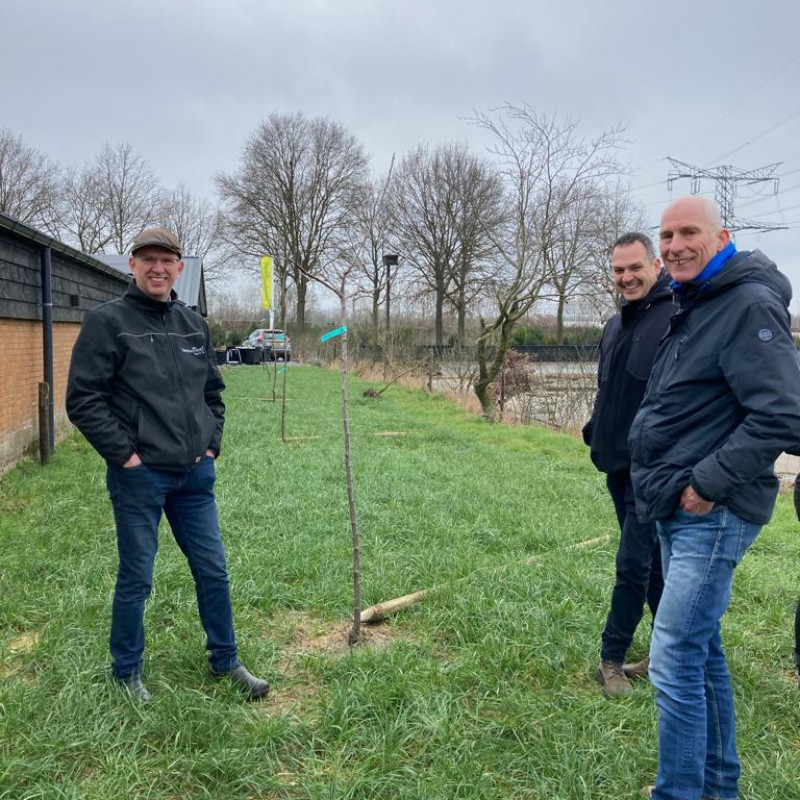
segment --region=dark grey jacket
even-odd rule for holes
[[[703,287],[688,284],[678,312],[671,319],[669,332],[659,349],[645,396],[630,431],[631,469],[638,515],[642,521],[668,518],[677,507],[682,490],[689,484],[705,499],[728,506],[738,517],[762,525],[771,518],[779,485],[772,466],[782,450],[800,448],[800,360],[790,333],[788,306],[792,296],[789,282],[761,251],[737,253],[722,270]]]
[[[220,451],[225,408],[220,395],[225,386],[219,373],[207,326],[201,316],[178,301],[163,302],[151,298],[132,283],[122,297],[97,307],[87,314],[73,351],[68,383],[66,404],[68,416],[105,460],[114,465],[122,465],[135,451],[146,466],[161,470],[188,471],[209,449],[216,454]]]
[[[591,418],[583,428],[583,440],[591,449],[591,459],[598,470],[607,473],[629,470],[630,464],[628,436],[631,425],[643,397],[659,343],[667,331],[669,319],[673,312],[672,293],[669,288],[669,276],[665,271],[642,300],[630,303],[623,303],[621,313],[611,318],[605,325],[601,342],[598,369],[598,390]]]

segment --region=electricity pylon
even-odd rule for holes
[[[785,226],[760,223],[742,219],[737,219],[734,213],[734,200],[739,182],[751,185],[758,183],[773,182],[773,194],[777,194],[779,178],[775,172],[782,162],[747,171],[728,165],[723,165],[707,168],[697,167],[670,157],[668,158],[676,171],[668,173],[667,188],[671,190],[673,182],[678,179],[687,178],[691,180],[691,194],[699,194],[701,180],[706,179],[715,181],[715,198],[724,227],[731,231],[749,230],[766,231],[785,229]]]

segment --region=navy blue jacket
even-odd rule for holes
[[[638,301],[629,303],[623,302],[621,313],[611,318],[605,325],[600,345],[600,357],[598,367],[598,390],[591,418],[583,428],[584,442],[591,447],[591,459],[598,470],[607,473],[628,470],[630,466],[628,435],[632,422],[642,400],[659,343],[667,330],[670,316],[674,312],[668,274],[664,272],[645,297]]]
[[[638,515],[642,521],[665,519],[677,508],[682,490],[690,483],[701,497],[726,506],[743,519],[762,525],[770,520],[779,486],[772,467],[780,452],[800,448],[800,360],[790,332],[788,307],[792,296],[789,282],[762,252],[738,252],[717,275],[701,287],[689,283],[658,352],[644,399],[630,431],[631,469]]]
[[[160,301],[147,296],[133,282],[122,297],[99,306],[87,314],[73,350],[66,399],[68,417],[109,464],[122,465],[135,452],[146,466],[160,470],[189,471],[209,449],[217,455],[220,451],[225,408],[220,395],[225,386],[219,373],[207,326],[201,316],[178,301]]]

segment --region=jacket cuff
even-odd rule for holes
[[[721,498],[716,498],[712,496],[714,492],[709,492],[697,479],[696,475],[693,472],[689,484],[700,497],[702,499],[708,502],[718,503]]]
[[[107,462],[112,465],[122,467],[131,457],[136,452],[132,447],[126,454],[120,457],[112,458],[107,459]]]

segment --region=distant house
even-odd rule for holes
[[[0,473],[6,471],[22,454],[36,446],[39,434],[39,383],[46,382],[50,388],[49,421],[52,441],[60,437],[69,427],[64,408],[65,391],[71,352],[85,313],[94,306],[120,296],[128,284],[126,277],[94,257],[80,252],[8,216],[0,214],[0,384]]]
[[[184,269],[174,286],[179,299],[187,305],[207,317],[207,308],[202,257],[196,256],[184,255],[182,259],[184,263]],[[129,256],[113,254],[111,255],[99,254],[94,257],[123,274],[129,277]]]

